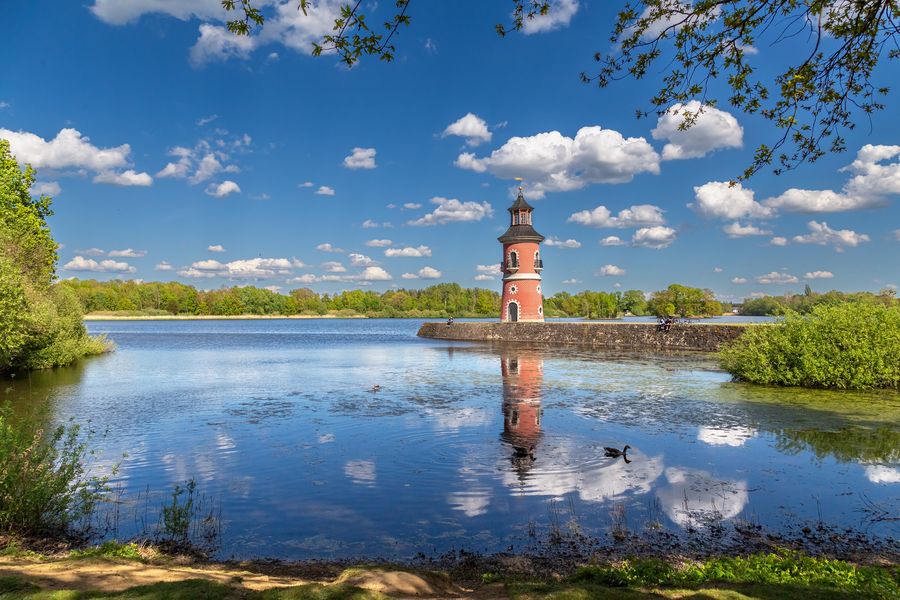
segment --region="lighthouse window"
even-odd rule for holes
[[[519,266],[518,263],[518,256],[517,252],[513,251],[509,253],[509,266],[513,268],[517,268]]]
[[[543,311],[542,306],[539,306],[538,309],[538,314],[541,315],[543,314]]]
[[[512,427],[517,427],[519,423],[519,412],[516,408],[511,411],[511,419],[510,419]]]
[[[536,288],[536,291],[539,295],[542,291],[542,289],[540,284],[538,284]]]
[[[511,294],[516,294],[518,290],[517,291],[517,286],[513,285],[514,286],[510,286],[509,290]]]

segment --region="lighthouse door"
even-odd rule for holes
[[[518,303],[512,302],[508,305],[509,317],[509,322],[518,322]]]

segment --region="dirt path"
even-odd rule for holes
[[[148,564],[130,560],[103,558],[30,560],[0,558],[0,576],[19,576],[46,590],[63,590],[118,592],[132,587],[167,582],[177,582],[193,579],[201,579],[257,591],[281,587],[296,586],[315,582],[285,574],[273,575],[217,565],[195,566]],[[411,572],[370,569],[350,569],[332,582],[316,581],[326,585],[330,583],[345,584],[380,592],[395,597],[458,598],[471,592],[453,584],[449,579],[437,574],[416,574]]]

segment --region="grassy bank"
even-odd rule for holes
[[[586,565],[563,577],[555,577],[546,569],[541,577],[511,569],[507,572],[483,571],[468,563],[443,571],[399,565],[353,566],[316,562],[291,564],[263,562],[189,564],[178,558],[155,554],[134,545],[107,544],[90,551],[54,557],[0,552],[0,599],[73,598],[161,598],[358,599],[406,597],[456,598],[463,597],[540,599],[559,598],[821,598],[835,599],[900,597],[900,574],[895,566],[861,567],[845,562],[785,552],[677,563],[655,559],[627,560],[616,563]]]

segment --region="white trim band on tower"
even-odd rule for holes
[[[505,276],[504,275],[503,281],[528,280],[541,280],[541,276],[536,273],[517,273]]]

